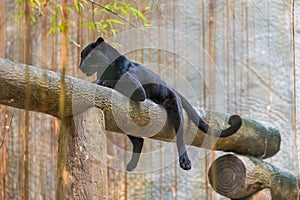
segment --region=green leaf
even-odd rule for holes
[[[56,9],[60,11],[64,10],[62,9],[62,5],[58,4],[57,5]]]
[[[120,11],[125,15],[128,17],[130,17],[130,14],[122,7],[120,7]]]
[[[15,19],[15,23],[19,23],[23,17],[24,17],[25,13],[24,11],[21,11],[13,15]]]
[[[132,5],[128,4],[125,3],[126,8],[130,8],[131,6]]]
[[[79,1],[77,6],[76,10],[77,8],[79,15],[80,13],[80,17],[83,17],[83,12],[82,12],[84,7],[82,3],[80,2]]]
[[[40,2],[36,0],[32,0],[28,2],[30,3],[30,7],[37,9],[39,9],[41,6]]]
[[[116,34],[116,33],[115,29],[111,29],[110,32],[114,37]]]
[[[138,18],[137,14],[136,13],[136,9],[135,9],[131,7],[129,8],[130,10],[133,14],[136,19]]]
[[[108,4],[104,6],[104,8],[113,12],[114,12],[114,7]]]
[[[106,21],[112,30],[113,27],[111,22],[108,18]]]
[[[82,23],[81,26],[83,27],[87,27],[91,30],[96,30],[96,27],[94,23],[92,22],[84,22],[86,23]]]
[[[138,10],[132,7],[128,8],[131,10],[134,15],[134,16],[137,20],[138,17],[142,19],[144,21],[146,21],[146,19],[144,15]]]
[[[96,25],[101,26],[103,25],[101,21],[99,21],[95,22]]]
[[[106,24],[104,24],[100,27],[104,30],[109,26]]]
[[[117,3],[118,5],[118,0],[115,0],[113,5],[114,9],[117,9],[118,8]]]
[[[80,8],[78,6],[78,1],[76,0],[74,0],[74,4],[78,12],[79,12]]]
[[[81,13],[81,10],[82,4],[76,0],[74,0],[74,4],[76,9],[78,12],[79,13]]]
[[[135,9],[135,11],[140,18],[144,21],[146,21],[146,18],[145,17],[139,10]]]
[[[99,30],[104,33],[106,34],[107,32],[107,28],[106,30],[107,25],[106,23],[106,27],[102,26],[99,27]]]
[[[121,5],[126,6],[128,5],[124,0],[121,2],[118,3]],[[129,7],[125,7],[127,8]]]
[[[116,19],[108,19],[110,22],[118,24],[125,24],[121,21]]]
[[[72,26],[76,28],[76,25],[74,21],[70,20],[69,21],[68,19],[67,24]]]
[[[97,12],[95,12],[95,14],[99,14],[104,13],[109,14],[109,11],[105,9],[102,9]]]
[[[73,9],[72,8],[68,6],[67,8],[67,12],[73,13]]]
[[[54,25],[56,26],[52,26],[52,27],[47,34],[47,36],[48,36],[53,33],[57,31],[58,26]]]
[[[152,27],[152,24],[144,23],[144,26],[147,27]]]
[[[112,46],[117,47],[117,48],[123,46],[118,42],[114,42],[113,41]]]
[[[109,13],[106,9],[102,9],[94,8],[93,13],[96,14],[100,14],[104,13],[108,14]]]
[[[34,14],[31,14],[30,16],[30,20],[33,26],[35,26],[37,24],[38,16]]]

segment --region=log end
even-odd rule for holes
[[[218,193],[227,197],[232,197],[239,198],[244,197],[250,195],[244,194],[240,196],[240,192],[242,188],[244,185],[246,177],[246,170],[245,166],[241,160],[237,157],[233,155],[229,154],[229,155],[224,156],[217,159],[211,166],[208,173],[209,181],[212,186]]]

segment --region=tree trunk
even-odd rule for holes
[[[24,61],[27,66],[25,69],[25,96],[24,101],[25,105],[24,110],[25,108],[25,123],[24,140],[23,140],[25,148],[24,149],[24,199],[27,200],[29,199],[29,111],[28,106],[29,108],[30,97],[29,78],[29,64],[31,64],[31,54],[32,56],[31,49],[31,28],[30,15],[31,17],[30,8],[30,3],[29,1],[25,1],[25,31],[24,29],[25,35],[25,39],[24,43],[25,47],[24,57],[25,55]]]
[[[209,171],[209,180],[213,188],[219,193],[231,199],[252,199],[248,196],[259,196],[259,194],[253,194],[263,189],[268,188],[269,187],[272,199],[289,200],[296,200],[300,198],[300,193],[299,189],[300,185],[300,180],[298,180],[294,174],[280,169],[259,159],[251,157],[246,157],[229,154],[221,157],[214,161]],[[267,191],[263,191],[260,195],[264,195],[268,196]]]
[[[108,199],[107,194],[107,176],[106,153],[106,141],[104,119],[104,115],[102,111],[96,108],[90,108],[84,112],[64,120],[64,124],[61,124],[60,134],[65,138],[60,138],[59,143],[58,168],[57,177],[58,184],[57,185],[57,199],[72,199],[76,200],[87,199]]]
[[[126,133],[170,142],[174,142],[176,135],[172,127],[166,120],[166,111],[160,106],[149,100],[139,103],[129,101],[128,98],[113,90],[72,77],[66,76],[64,80],[65,86],[65,105],[63,113],[65,117],[70,117],[91,107],[96,107],[104,111],[106,129],[113,132]],[[266,158],[274,155],[279,151],[280,145],[280,135],[279,131],[272,128],[266,127],[256,121],[248,119],[243,119],[243,124],[236,134],[222,139],[210,137],[199,130],[188,118],[185,113],[185,138],[186,144],[210,149],[235,152],[235,153],[257,157]],[[29,110],[33,111],[46,113],[59,118],[59,96],[61,91],[60,84],[60,75],[57,73],[32,67],[29,67],[29,83],[31,91],[30,96]],[[25,66],[21,64],[16,64],[4,59],[0,59],[0,83],[1,87],[0,94],[0,104],[6,105],[22,109],[24,109],[25,85],[25,75],[24,77]],[[207,121],[211,120],[211,112],[202,112],[203,119]]]

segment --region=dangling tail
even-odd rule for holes
[[[178,93],[179,97],[180,96],[183,108],[185,109],[189,117],[198,128],[203,131],[203,132],[208,134],[209,126],[206,122],[203,121],[203,120],[194,109],[190,103],[181,95]],[[241,126],[242,124],[242,120],[240,116],[238,115],[232,115],[229,119],[228,124],[231,126],[226,129],[222,130],[213,129],[215,130],[209,132],[209,134],[216,137],[220,137],[222,138],[227,137],[237,132]]]

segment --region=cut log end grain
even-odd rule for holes
[[[213,188],[221,194],[225,196],[231,196],[232,194],[236,194],[241,188],[244,184],[246,176],[246,170],[244,164],[237,157],[233,156],[229,155],[231,156],[222,157],[214,162],[211,167],[208,174],[209,180]]]

